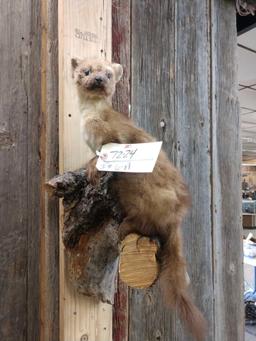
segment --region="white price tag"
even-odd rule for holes
[[[101,151],[97,152],[98,158],[96,168],[100,171],[123,172],[145,173],[149,173],[153,171],[156,162],[160,151],[161,150],[162,142],[148,142],[150,143],[128,144],[120,144],[112,143],[103,145]]]

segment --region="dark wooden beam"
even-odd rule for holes
[[[1,289],[0,306],[0,339],[8,341],[19,340],[39,340],[39,331],[40,325],[38,300],[39,296],[39,248],[40,202],[40,177],[39,124],[41,120],[40,105],[41,86],[40,79],[40,44],[41,40],[40,1],[15,0],[10,2],[0,1],[1,18],[0,29],[1,34],[0,45],[1,54],[0,65],[1,74],[0,89],[1,94],[0,107],[0,196],[1,200],[0,211],[0,231],[1,235],[0,246],[0,285]]]
[[[130,10],[131,2],[130,0],[112,0],[112,61],[123,64],[124,73],[121,81],[117,85],[116,92],[113,101],[113,107],[117,110],[126,114],[129,115],[130,103],[130,57],[131,59],[130,51],[131,29],[131,14]],[[113,341],[128,341],[128,286],[118,279],[117,280],[117,288],[113,310]]]
[[[44,187],[46,181],[58,174],[59,156],[59,126],[58,103],[58,1],[49,0],[41,1],[41,109],[40,132],[40,164],[41,174],[40,184],[41,188],[40,195],[40,296],[40,341],[46,341],[59,340],[59,200],[49,196]]]

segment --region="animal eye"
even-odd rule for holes
[[[107,75],[107,76],[110,80],[112,76],[112,73],[108,72]]]
[[[85,69],[84,72],[84,73],[87,77],[90,73],[90,69]]]

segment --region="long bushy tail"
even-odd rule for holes
[[[206,322],[202,314],[192,301],[187,290],[188,283],[186,273],[186,268],[184,260],[181,253],[181,243],[180,236],[176,230],[174,236],[173,234],[169,237],[169,241],[165,243],[163,252],[161,258],[162,267],[160,277],[160,283],[166,304],[171,307],[177,309],[181,318],[191,333],[196,339],[198,341],[203,341],[206,334]]]

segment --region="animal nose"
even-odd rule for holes
[[[96,82],[100,84],[103,80],[101,76],[96,76],[95,79]]]

